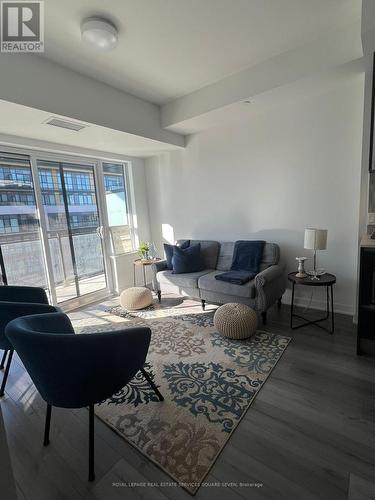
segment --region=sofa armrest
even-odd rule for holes
[[[278,265],[272,265],[259,273],[256,275],[255,280],[256,287],[264,287],[267,283],[271,283],[272,281],[278,277],[283,275],[285,271],[285,265],[281,264],[276,264]]]
[[[165,259],[163,260],[158,261],[151,265],[151,268],[153,272],[153,273],[157,274],[156,273],[164,270],[167,269],[167,262]]]
[[[157,273],[159,272],[167,269],[167,261],[165,260],[160,260],[151,265],[152,275],[152,286],[154,291],[156,292],[160,290],[160,288],[157,279]]]
[[[286,283],[285,264],[276,264],[278,265],[273,265],[260,272],[255,278],[256,293],[257,309],[262,312],[264,312],[284,294],[286,287]]]

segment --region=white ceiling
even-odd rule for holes
[[[56,149],[57,145],[74,147],[76,149],[88,149],[110,154],[143,157],[147,157],[168,150],[178,149],[178,147],[143,137],[92,124],[85,124],[88,126],[78,132],[48,125],[44,122],[52,116],[75,122],[78,121],[58,115],[52,115],[44,111],[5,101],[0,99],[0,142],[10,142],[4,137],[25,138],[37,141],[46,141],[54,146],[50,149]],[[22,138],[15,141],[22,145]],[[29,140],[28,142],[23,145],[29,145]]]
[[[247,121],[254,120],[257,116],[276,108],[283,111],[298,100],[308,99],[318,95],[324,94],[344,85],[350,85],[353,81],[363,77],[364,73],[364,61],[358,60],[351,63],[314,76],[293,82],[253,96],[248,103],[242,101],[233,103],[204,114],[198,115],[175,126],[173,130],[187,135],[196,133],[200,131],[220,126],[235,126],[241,123],[245,125]]]
[[[79,72],[147,100],[161,104],[186,94],[281,53],[303,45],[334,29],[360,19],[361,0],[105,0],[45,0],[46,18],[46,52],[43,56]],[[118,26],[120,32],[118,48],[108,53],[101,53],[83,44],[80,38],[80,23],[85,17],[101,15],[110,19]]]

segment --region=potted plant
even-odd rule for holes
[[[147,260],[149,259],[149,255],[150,247],[149,243],[145,242],[141,242],[138,248],[138,252],[141,257],[143,260]]]

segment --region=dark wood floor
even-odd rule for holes
[[[261,488],[240,487],[233,484],[227,487],[201,487],[196,496],[197,500],[284,499],[347,499],[350,489],[350,498],[375,498],[370,492],[375,481],[375,358],[355,356],[355,329],[349,316],[336,315],[336,333],[332,336],[313,326],[292,332],[289,328],[289,307],[284,305],[281,310],[271,309],[267,331],[293,336],[293,340],[253,404],[227,444],[207,478],[207,482],[250,483],[263,483]],[[45,406],[36,392],[18,358],[11,368],[7,392],[1,403],[16,481],[20,500],[69,500],[92,499],[98,500],[135,499],[187,499],[191,496],[179,487],[122,487],[115,484],[127,482],[148,483],[171,482],[170,478],[96,418],[96,481],[92,484],[87,482],[88,413],[85,409],[74,411],[54,409],[52,420],[51,444],[47,449],[42,446]],[[360,488],[367,491],[367,496],[356,496]]]

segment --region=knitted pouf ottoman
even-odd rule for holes
[[[233,339],[245,339],[255,334],[257,327],[257,315],[255,311],[247,305],[238,303],[226,303],[217,309],[214,316],[214,325],[218,331],[220,333],[226,337]]]
[[[132,287],[123,291],[120,296],[120,302],[121,306],[127,310],[136,310],[143,309],[149,306],[153,303],[152,293],[149,288],[143,287]]]

